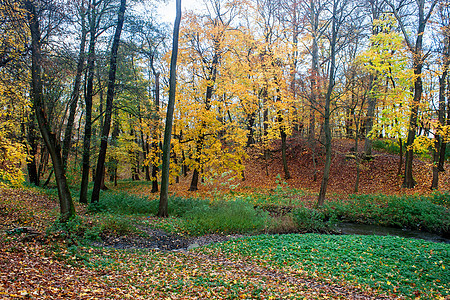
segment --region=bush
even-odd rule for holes
[[[135,214],[151,214],[153,215],[157,213],[158,209],[159,202],[155,200],[149,200],[148,197],[144,197],[136,195],[123,192],[108,192],[102,193],[98,203],[94,203],[89,206],[89,211],[100,212],[106,212],[114,214],[122,214],[126,215]]]
[[[326,216],[349,222],[404,228],[423,230],[440,234],[445,234],[449,232],[450,228],[450,211],[445,207],[435,204],[426,196],[422,197],[414,196],[395,196],[373,195],[352,195],[349,201],[343,202],[331,202],[324,206],[324,212]]]
[[[132,225],[130,220],[128,219],[129,218],[116,216],[115,216],[110,215],[106,216],[100,220],[101,226],[101,232],[104,233],[116,233],[122,235],[124,235],[136,232],[136,228]]]
[[[374,149],[383,150],[389,153],[399,155],[400,153],[400,148],[398,143],[396,140],[384,139],[377,139],[373,140],[372,145]],[[403,145],[402,149],[404,153],[405,150],[405,144],[403,141]]]
[[[100,226],[93,225],[93,224],[86,221],[82,218],[78,216],[75,216],[65,223],[60,223],[58,219],[52,226],[47,229],[47,235],[51,235],[55,237],[61,238],[66,241],[69,245],[80,244],[85,244],[91,241],[100,239],[100,234],[102,230]]]
[[[268,213],[253,208],[253,206],[243,201],[216,201],[210,205],[199,206],[192,209],[184,214],[186,221],[184,226],[186,231],[190,234],[199,235],[209,233],[250,233],[260,231],[264,228],[268,218]]]
[[[334,219],[329,218],[321,211],[317,209],[309,208],[305,207],[301,207],[294,210],[293,215],[294,220],[298,226],[300,231],[309,232],[332,232],[334,227],[336,223]]]
[[[207,208],[209,205],[209,201],[204,199],[192,198],[186,198],[174,196],[170,196],[168,203],[168,211],[169,215],[178,217],[182,217],[193,210],[201,210]]]

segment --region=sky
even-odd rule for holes
[[[176,1],[174,0],[170,0],[166,3],[163,3],[159,4],[159,13],[161,16],[164,22],[166,22],[172,24],[174,23],[176,14]],[[182,7],[182,11],[194,9],[199,7],[203,4],[203,0],[181,0]]]

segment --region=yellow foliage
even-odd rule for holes
[[[2,185],[20,186],[24,180],[24,175],[21,169],[26,160],[26,148],[21,142],[23,133],[21,130],[21,123],[26,121],[25,117],[29,109],[29,103],[26,97],[29,87],[29,80],[28,68],[23,61],[22,56],[25,49],[28,32],[25,20],[26,16],[25,11],[19,8],[19,3],[9,1],[9,3],[2,1],[0,4],[0,34],[2,38],[0,41],[0,60],[4,63],[0,67],[0,112],[0,180]]]

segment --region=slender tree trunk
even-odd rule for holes
[[[204,137],[202,134],[197,141],[196,144],[196,151],[197,155],[195,158],[195,165],[189,189],[189,191],[197,191],[198,189],[199,174],[199,170],[201,163],[201,155],[203,148],[203,143]]]
[[[324,117],[324,123],[323,127],[325,136],[324,146],[325,144],[325,162],[323,176],[318,199],[317,206],[323,206],[325,199],[328,183],[331,164],[331,144],[332,140],[330,123],[331,109],[331,101],[332,93],[334,86],[336,62],[336,45],[338,29],[336,23],[337,1],[334,1],[333,5],[332,28],[332,35],[330,43],[331,50],[330,53],[331,62],[330,60],[329,77],[328,88],[325,100]]]
[[[408,46],[413,56],[413,67],[415,76],[414,85],[414,95],[412,103],[409,125],[408,135],[406,145],[405,174],[404,176],[403,187],[408,188],[413,188],[416,184],[416,183],[413,177],[413,151],[412,146],[414,142],[417,129],[417,125],[419,108],[421,102],[423,89],[422,80],[422,68],[427,55],[423,54],[423,38],[426,25],[435,6],[438,2],[437,0],[429,1],[430,5],[428,13],[425,12],[425,0],[419,0],[421,1],[416,1],[418,17],[418,27],[415,45],[411,44],[407,35],[403,22],[399,19],[398,12],[394,9],[394,13],[404,34]],[[392,9],[393,8],[392,4],[390,4]]]
[[[51,156],[58,192],[61,216],[60,217],[60,222],[66,222],[75,215],[75,211],[70,192],[65,175],[64,165],[62,161],[61,150],[56,134],[52,132],[50,124],[46,114],[46,108],[43,96],[43,90],[41,76],[41,37],[39,25],[38,14],[34,2],[27,0],[25,4],[28,15],[28,19],[30,27],[31,39],[31,46],[32,64],[31,68],[32,78],[32,87],[31,94],[33,100],[33,104],[40,130],[42,136]]]
[[[269,144],[268,137],[268,128],[269,124],[268,111],[267,105],[268,107],[268,96],[267,87],[264,87],[261,93],[261,95],[263,99],[263,109],[264,107],[263,114],[263,138],[262,140],[264,152],[264,156],[266,175],[269,176],[268,167],[268,162],[270,154],[268,148]]]
[[[92,113],[93,91],[94,74],[95,52],[95,42],[96,44],[95,35],[95,12],[93,8],[89,9],[90,35],[87,63],[87,76],[86,91],[84,99],[85,101],[85,121],[83,141],[82,160],[82,169],[80,189],[80,196],[79,201],[82,203],[88,203],[88,196],[87,194],[88,190],[90,166],[90,153],[92,129]]]
[[[319,51],[317,39],[319,22],[318,17],[315,6],[315,1],[310,0],[310,22],[312,29],[312,48],[311,55],[312,53],[311,62],[311,92],[309,101],[310,103],[310,111],[309,124],[308,139],[311,141],[315,139],[315,108],[317,105],[317,90],[318,92],[317,82],[319,74]]]
[[[78,103],[79,96],[84,63],[85,59],[85,48],[87,33],[87,29],[85,23],[85,9],[83,4],[81,10],[83,11],[81,13],[82,29],[80,47],[78,59],[77,64],[77,69],[75,78],[74,82],[74,86],[70,100],[69,116],[68,118],[64,136],[62,155],[63,163],[66,170],[67,167],[67,162],[71,146],[72,138],[72,134],[76,111]],[[84,1],[82,2],[84,5]]]
[[[202,122],[202,130],[196,142],[197,151],[195,160],[196,162],[194,169],[193,175],[190,186],[189,191],[194,191],[198,190],[198,181],[200,170],[203,174],[203,170],[202,161],[201,157],[204,145],[205,137],[203,130],[207,128],[205,122]],[[212,62],[212,67],[207,69],[210,69],[209,78],[209,84],[207,85],[205,99],[205,108],[208,112],[211,108],[211,102],[213,94],[214,85],[216,81],[217,71],[217,67],[219,63],[219,58],[218,49],[220,47],[216,41],[215,48],[215,53]],[[203,183],[203,177],[202,180]]]
[[[443,61],[444,61],[442,74],[439,79],[439,108],[438,112],[439,130],[445,126],[446,94],[445,96],[446,84],[450,62],[450,37],[446,37],[444,43],[444,48]],[[437,189],[439,180],[439,172],[444,169],[445,153],[446,147],[446,143],[444,142],[440,132],[438,130],[435,137],[435,147],[433,151],[433,166],[432,171],[433,175],[431,189]]]
[[[254,129],[255,117],[255,112],[251,112],[253,113],[247,114],[247,131],[248,129],[247,138],[247,147],[249,147],[255,143],[254,134]]]
[[[278,111],[277,121],[278,121],[280,128],[280,133],[282,145],[281,144],[282,150],[282,160],[283,168],[285,175],[285,179],[289,179],[291,178],[288,167],[287,160],[287,137],[285,125],[283,124],[283,120],[282,111]],[[277,96],[277,101],[281,101],[281,97]],[[277,93],[279,96],[279,91],[278,89]]]
[[[169,90],[169,100],[167,108],[166,122],[164,134],[164,139],[162,161],[162,174],[160,198],[158,214],[159,217],[168,217],[168,193],[169,179],[170,157],[171,138],[176,90],[176,70],[178,50],[178,44],[179,30],[181,19],[181,0],[176,0],[176,17],[174,25],[172,51],[170,67]]]
[[[414,83],[414,95],[410,117],[409,123],[409,127],[406,146],[405,171],[404,176],[403,187],[408,188],[412,188],[416,185],[416,181],[414,180],[412,172],[413,170],[413,151],[412,146],[414,142],[417,128],[418,113],[422,95],[422,89],[423,89],[421,76],[422,72],[422,63],[416,61],[421,58],[415,58],[415,65],[414,74],[417,76]]]
[[[117,64],[117,55],[124,21],[124,17],[126,6],[126,0],[121,0],[118,15],[118,21],[111,50],[110,63],[110,67],[108,79],[108,87],[106,101],[106,107],[103,127],[102,129],[100,149],[97,163],[95,179],[91,202],[95,203],[99,201],[100,191],[104,177],[104,172],[106,153],[111,122],[115,83]]]
[[[155,79],[155,111],[156,109],[155,125],[153,135],[152,149],[155,154],[156,155],[157,155],[159,148],[158,150],[159,130],[159,122],[160,90],[160,84],[159,79],[160,75],[158,72],[154,71]],[[157,179],[158,167],[155,162],[153,162],[152,167],[152,175],[151,173],[152,181],[152,188],[151,193],[155,193],[158,192],[158,181]]]
[[[358,193],[359,189],[360,173],[360,161],[358,153],[358,149],[359,145],[358,144],[359,140],[358,135],[359,128],[356,117],[354,114],[354,121],[356,126],[355,129],[355,136],[354,134],[355,140],[355,154],[356,174],[356,178],[354,188],[354,193]]]
[[[27,127],[27,141],[29,146],[28,155],[27,165],[28,175],[29,181],[36,186],[40,186],[40,179],[37,164],[36,158],[38,146],[37,141],[35,123],[35,115],[33,111],[30,111],[29,119],[26,125]],[[24,126],[25,128],[25,123]]]
[[[402,171],[403,161],[403,143],[402,138],[398,138],[399,148],[399,156],[400,156],[398,168],[397,176],[400,176]]]

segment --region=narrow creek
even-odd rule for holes
[[[370,225],[350,223],[341,223],[337,225],[338,230],[340,230],[342,234],[367,235],[378,235],[385,236],[389,235],[410,238],[421,239],[434,242],[437,242],[450,244],[450,239],[445,238],[439,235],[427,232],[416,230],[405,229],[386,227],[374,225]]]

